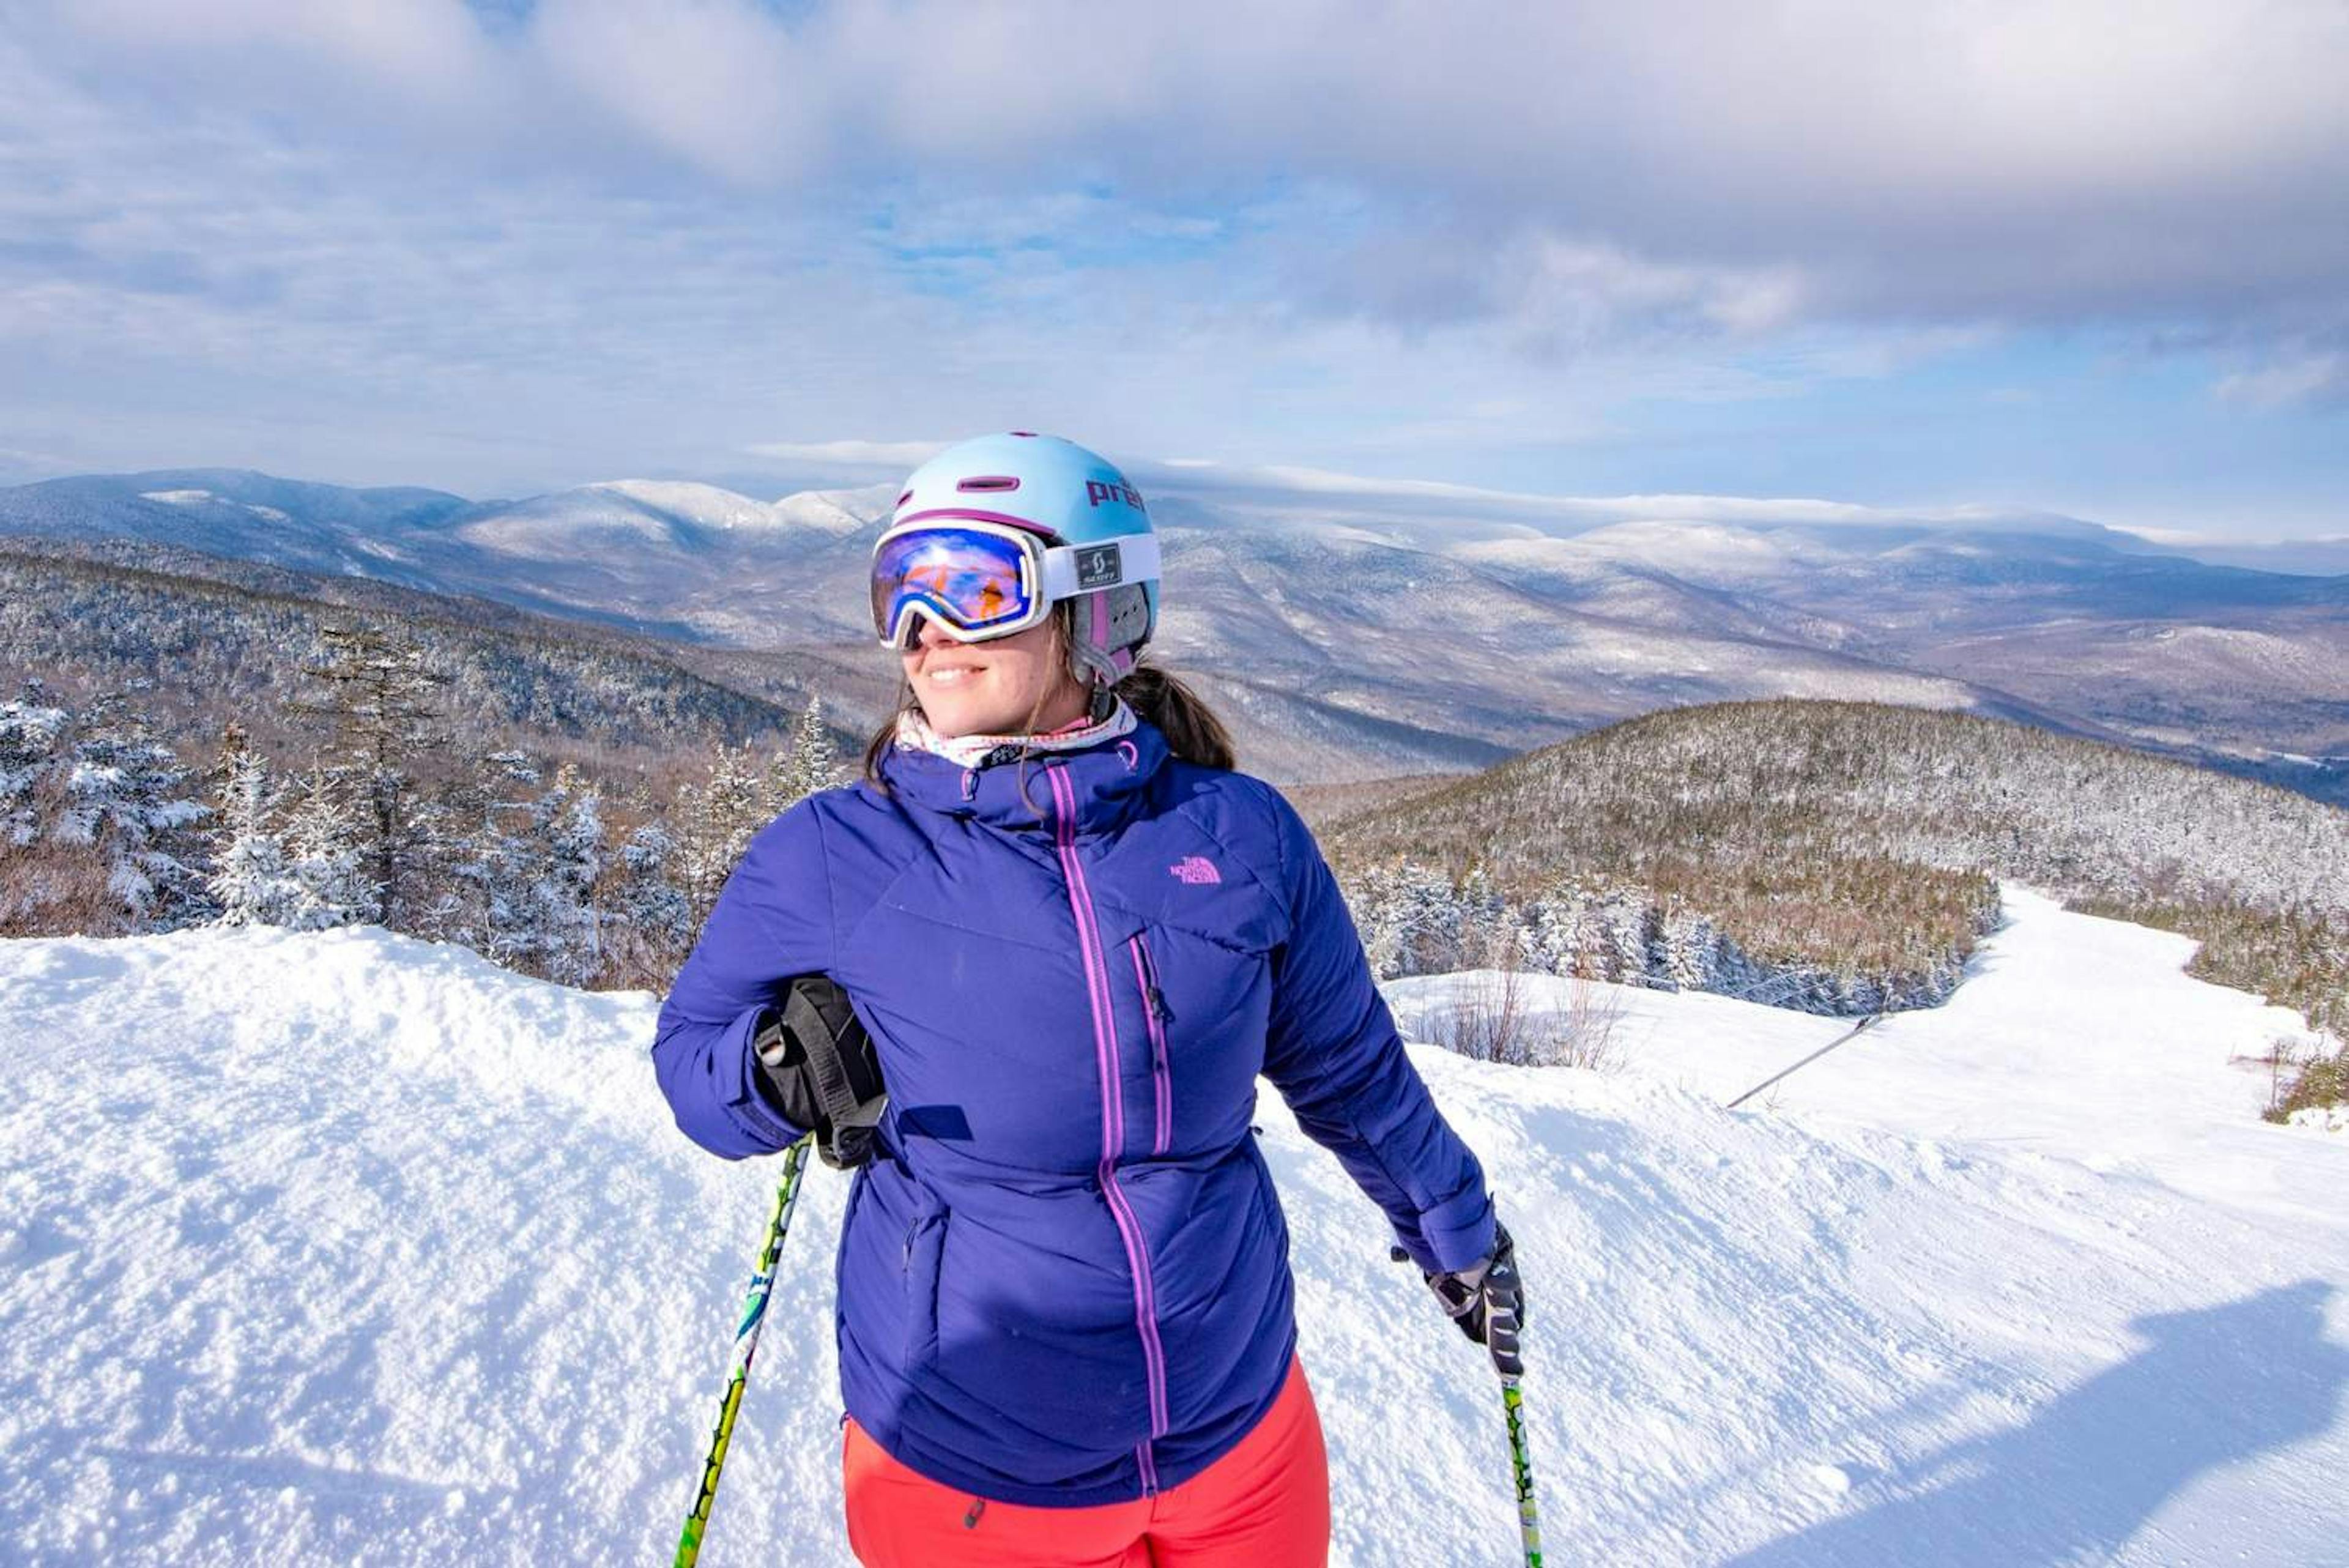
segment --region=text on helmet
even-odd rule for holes
[[[1118,501],[1136,510],[1146,510],[1143,500],[1138,492],[1127,484],[1089,480],[1086,486],[1089,504],[1095,508],[1109,501]]]

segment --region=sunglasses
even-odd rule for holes
[[[978,518],[956,517],[937,522],[912,521],[885,532],[874,549],[870,590],[874,629],[883,646],[903,650],[915,646],[920,618],[931,619],[957,641],[973,642],[1010,636],[1041,623],[1057,601],[1074,596],[1158,577],[1158,545],[1153,535],[1133,535],[1097,544],[1056,546],[1026,528]]]

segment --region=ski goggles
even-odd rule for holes
[[[915,644],[916,615],[934,621],[957,641],[972,642],[1009,636],[1042,623],[1054,603],[1071,597],[1157,578],[1160,570],[1156,539],[1149,535],[1132,535],[1098,544],[1050,545],[1042,536],[1019,526],[976,518],[956,517],[901,525],[885,534],[875,545],[871,574],[871,601],[874,628],[883,646],[903,650]]]

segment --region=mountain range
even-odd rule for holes
[[[2062,517],[1830,520],[1635,514],[1568,534],[1446,512],[1439,497],[1408,518],[1326,495],[1309,508],[1271,509],[1211,490],[1161,489],[1152,498],[1167,559],[1161,658],[1195,680],[1233,725],[1247,767],[1278,779],[1331,781],[1475,767],[1639,711],[1738,698],[1803,696],[1886,701],[2004,717],[2217,764],[2334,799],[2349,798],[2349,580],[2219,565],[2096,524]],[[0,534],[198,555],[468,597],[688,645],[703,659],[787,651],[841,671],[843,717],[860,722],[888,702],[895,671],[870,642],[863,583],[870,544],[894,501],[894,486],[798,493],[770,502],[693,482],[620,480],[515,500],[474,501],[427,488],[347,489],[232,469],[71,477],[0,490]]]

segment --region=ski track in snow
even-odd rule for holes
[[[1439,1101],[1485,1162],[1529,1280],[1526,1407],[1551,1562],[1754,1564],[2347,1563],[2349,1224],[2338,1216],[2349,1137],[2257,1123],[2265,1078],[2238,1064],[2299,1020],[2178,973],[2184,939],[2075,915],[2010,886],[2009,915],[1948,1007],[1894,1016],[1734,1114],[1719,1105],[1849,1026],[1708,996],[1612,992],[1623,1071],[1511,1070],[1413,1048]],[[210,1563],[666,1561],[697,1475],[734,1318],[779,1165],[712,1160],[677,1135],[651,1079],[649,997],[581,993],[514,977],[462,950],[361,930],[0,942],[0,1044],[16,1079],[0,1127],[0,1562]],[[1266,1091],[1259,1116],[1292,1228],[1304,1353],[1330,1441],[1340,1563],[1506,1563],[1517,1549],[1496,1383],[1407,1268],[1388,1263],[1380,1216]],[[703,1561],[843,1564],[830,1260],[846,1183],[818,1167],[799,1206]],[[1386,988],[1414,1039],[1485,979],[1450,975]]]

